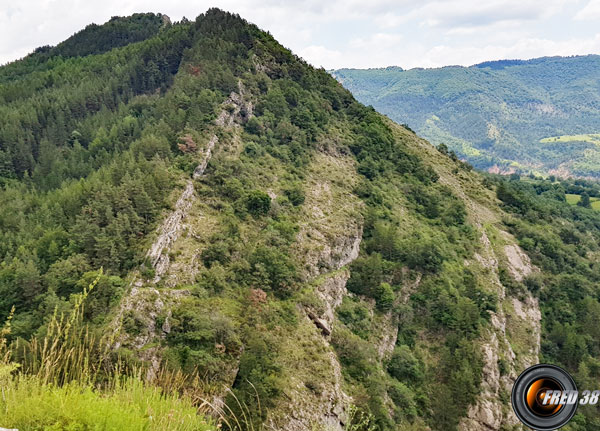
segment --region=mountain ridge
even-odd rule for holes
[[[527,64],[534,64],[554,59],[556,60],[584,58],[589,57],[598,57],[600,54],[580,54],[576,55],[564,56],[558,55],[550,56],[534,57],[526,59],[519,59],[515,58],[511,59],[506,59],[488,60],[470,65],[457,65],[448,64],[443,66],[423,67],[415,66],[417,67],[407,68],[397,65],[392,65],[380,67],[359,68],[353,67],[343,67],[336,69],[329,69],[328,72],[353,70],[357,71],[362,70],[395,70],[400,71],[425,70],[451,68],[481,68],[497,66],[513,66]]]
[[[0,274],[0,319],[11,317],[9,363],[44,363],[24,340],[44,339],[53,313],[67,313],[85,297],[82,328],[100,339],[98,352],[90,347],[89,358],[102,358],[92,386],[110,393],[111,370],[134,375],[203,408],[210,404],[222,428],[241,431],[262,429],[344,431],[521,429],[509,403],[510,386],[521,370],[541,359],[567,367],[583,383],[597,379],[595,319],[600,315],[596,293],[600,216],[588,207],[566,203],[566,192],[600,193],[594,184],[482,175],[445,148],[439,148],[358,101],[323,70],[315,69],[276,42],[274,38],[238,16],[212,8],[193,21],[175,23],[147,39],[101,53],[49,61],[45,69],[29,69],[27,61],[0,70],[0,109]],[[1,414],[0,423],[27,431],[40,424]],[[582,426],[599,423],[592,410],[577,417]],[[182,376],[179,384],[163,376]]]

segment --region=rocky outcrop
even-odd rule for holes
[[[509,244],[504,247],[504,252],[508,261],[508,267],[511,274],[517,281],[521,281],[534,271],[529,258],[517,244]]]
[[[307,273],[306,275],[307,279],[315,278],[327,271],[334,271],[347,265],[358,257],[360,242],[362,235],[362,226],[355,224],[347,226],[347,234],[343,236],[339,236],[329,240],[327,235],[317,230],[311,230],[308,234],[313,242],[319,245],[312,248],[306,255],[304,260]]]
[[[184,221],[195,198],[193,182],[188,181],[181,195],[175,205],[175,209],[163,222],[158,229],[158,236],[150,248],[146,256],[155,273],[154,282],[156,284],[169,269],[170,259],[168,253],[172,246],[178,238]]]
[[[343,378],[339,361],[328,340],[335,324],[335,311],[347,294],[346,283],[350,275],[349,271],[341,268],[352,261],[347,258],[355,254],[354,249],[359,247],[361,238],[356,239],[348,239],[336,241],[337,245],[329,245],[324,247],[331,252],[340,251],[341,255],[324,257],[327,262],[331,262],[333,266],[333,272],[318,275],[326,278],[315,289],[315,294],[321,300],[322,311],[306,310],[307,317],[315,327],[318,332],[316,339],[328,351],[326,367],[332,381],[322,387],[318,394],[312,393],[308,397],[304,388],[304,383],[298,385],[296,390],[291,389],[290,397],[292,401],[289,408],[284,409],[290,412],[283,421],[271,419],[267,429],[286,431],[303,431],[315,426],[327,431],[343,431],[346,420],[346,410],[352,399],[342,390]],[[348,244],[348,250],[341,250],[340,244]]]
[[[390,357],[396,345],[399,331],[398,320],[395,314],[391,311],[382,315],[381,321],[378,327],[377,333],[374,335],[377,337],[376,346],[379,360],[384,361]],[[395,302],[395,306],[407,303],[412,293],[416,291],[420,284],[422,277],[422,273],[418,272],[414,272],[413,278],[409,279],[411,274],[408,268],[404,267],[402,271],[406,280],[403,284],[402,289]],[[375,308],[375,303],[373,302],[371,307]]]
[[[169,16],[165,14],[162,14],[161,16],[163,23],[163,27],[169,26],[173,23],[172,22]]]
[[[170,331],[169,317],[171,305],[177,302],[181,297],[189,294],[188,290],[166,289],[156,289],[156,284],[169,274],[171,267],[170,252],[184,229],[186,219],[197,197],[195,193],[193,180],[200,178],[204,174],[219,138],[214,134],[209,141],[192,175],[192,179],[186,181],[184,189],[175,204],[174,210],[168,215],[157,229],[157,236],[146,254],[146,263],[150,265],[154,271],[153,280],[145,280],[140,271],[134,272],[128,293],[122,300],[111,326],[115,337],[108,342],[116,349],[124,345],[137,351],[140,358],[148,365],[147,378],[152,380],[160,364],[160,343],[156,343]],[[240,94],[232,93],[224,104],[223,108],[216,121],[216,126],[229,127],[247,118],[252,114],[252,104],[244,99],[241,81],[239,87]],[[123,322],[126,318],[132,320],[136,327],[136,334],[130,334],[123,330]],[[157,318],[166,312],[166,317],[160,328],[157,324]]]
[[[175,205],[175,209],[163,222],[157,231],[158,235],[147,254],[147,258],[155,272],[154,284],[158,282],[168,272],[170,265],[169,251],[177,240],[182,229],[184,222],[193,203],[196,198],[193,181],[189,179],[186,183],[184,190]],[[216,121],[217,126],[224,127],[230,127],[236,122],[244,121],[252,115],[252,103],[243,99],[244,89],[241,81],[238,82],[239,94],[232,91]],[[192,175],[193,180],[199,179],[204,173],[211,158],[215,146],[218,142],[218,136],[213,134],[202,154],[200,163],[196,167]]]
[[[119,314],[118,329],[122,329],[123,320],[132,320],[137,329],[136,334],[121,333],[115,342],[113,347],[117,349],[123,345],[137,352],[138,358],[148,365],[146,378],[152,381],[160,367],[160,346],[154,343],[158,337],[163,339],[170,329],[168,317],[169,312],[160,328],[157,324],[158,318],[175,302],[182,297],[188,295],[188,290],[176,290],[160,291],[154,287],[144,288],[142,281],[137,281],[131,290],[128,296],[121,304]]]
[[[503,404],[503,400],[510,392],[517,375],[524,369],[538,361],[541,314],[536,300],[528,292],[523,300],[515,297],[507,297],[506,292],[498,277],[499,258],[496,254],[485,231],[481,229],[482,251],[474,256],[476,262],[488,271],[492,286],[498,297],[497,311],[491,314],[491,329],[483,336],[481,350],[483,362],[481,392],[476,403],[469,408],[467,417],[462,420],[459,426],[460,431],[500,430],[507,426],[518,426],[519,422],[508,405]],[[532,266],[528,257],[507,233],[501,232],[504,239],[512,242],[504,246],[502,259],[506,260],[510,273],[519,280],[538,269]],[[513,350],[511,340],[516,327],[530,327],[533,334],[533,342],[529,343],[530,351],[517,356]],[[510,304],[515,311],[508,316],[505,310],[506,304]],[[503,371],[499,368],[503,363]]]
[[[502,404],[498,397],[501,386],[500,373],[498,365],[500,345],[497,336],[495,332],[491,332],[489,339],[482,346],[482,351],[483,367],[482,374],[481,393],[477,402],[469,408],[467,416],[460,424],[460,429],[466,431],[495,430],[499,430],[504,420],[504,412]]]
[[[508,402],[512,385],[518,374],[528,366],[537,362],[539,353],[540,313],[536,299],[526,292],[508,295],[499,280],[499,265],[504,266],[515,278],[524,277],[536,270],[522,250],[513,236],[502,230],[504,213],[497,209],[497,198],[494,192],[483,187],[478,176],[456,175],[451,166],[435,163],[434,167],[440,176],[439,182],[447,186],[464,202],[469,222],[476,228],[480,238],[480,247],[471,259],[465,261],[465,267],[474,266],[475,273],[481,277],[489,291],[497,296],[496,311],[490,314],[490,323],[482,333],[478,341],[483,361],[481,392],[459,424],[460,431],[518,430],[522,429]],[[417,140],[421,150],[431,161],[439,159],[439,152],[425,140]],[[515,300],[519,303],[516,308],[522,313],[515,312]]]
[[[203,156],[202,161],[195,169],[193,173],[193,179],[198,179],[203,175],[212,155],[213,148],[218,141],[218,137],[215,135],[213,135],[208,144]]]
[[[343,299],[347,294],[346,283],[349,277],[349,271],[345,270],[333,274],[325,279],[323,282],[316,286],[315,293],[320,300],[324,310],[320,313],[319,317],[328,327],[330,332],[333,327],[335,316],[335,311],[338,306],[341,305]]]
[[[216,125],[222,127],[231,127],[236,122],[242,124],[246,122],[253,114],[253,103],[245,98],[246,91],[241,81],[238,81],[238,92],[232,92],[228,98],[224,103],[224,108],[220,113],[216,120]]]
[[[320,153],[315,159],[306,191],[306,200],[303,206],[305,222],[301,225],[295,246],[298,261],[303,263],[303,279],[314,287],[313,291],[319,306],[305,308],[306,322],[311,325],[310,334],[311,343],[317,344],[318,363],[312,364],[327,381],[311,381],[312,376],[290,376],[290,387],[286,390],[285,405],[275,410],[286,413],[269,417],[266,428],[270,430],[301,431],[313,429],[332,431],[343,431],[346,420],[346,411],[352,399],[342,390],[343,378],[339,361],[329,342],[330,335],[335,329],[336,320],[335,312],[348,292],[345,286],[351,272],[345,267],[358,257],[363,232],[362,221],[357,210],[361,204],[351,192],[353,176],[346,183],[332,181],[330,177],[333,166],[336,171],[354,175],[355,169],[353,164],[342,156]],[[319,387],[307,390],[307,379],[309,384]],[[343,205],[337,200],[343,196]]]
[[[313,312],[309,310],[308,309],[307,314],[307,315],[312,322],[313,320],[313,322],[317,328],[319,328],[324,336],[328,336],[331,335],[331,324],[330,324],[326,321],[321,319]]]
[[[193,203],[196,198],[194,191],[194,185],[192,180],[188,180],[184,190],[175,205],[175,209],[163,222],[157,230],[158,234],[156,239],[148,251],[146,256],[150,264],[155,272],[154,283],[158,283],[170,267],[170,261],[169,252],[179,236],[184,222]],[[193,179],[197,179],[202,176],[210,160],[214,146],[218,141],[218,137],[214,134],[208,144],[200,163],[195,169],[193,173]]]

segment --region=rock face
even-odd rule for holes
[[[351,224],[346,227],[348,231],[346,235],[336,237],[332,239],[318,230],[310,230],[310,237],[320,245],[313,248],[306,256],[304,261],[308,279],[315,278],[328,271],[334,271],[347,265],[358,257],[360,243],[362,236],[362,227],[357,224]]]
[[[463,431],[473,431],[488,430],[499,431],[505,427],[520,427],[520,423],[510,408],[501,401],[511,390],[515,379],[522,370],[538,362],[541,327],[541,315],[537,301],[529,292],[525,294],[524,300],[514,297],[507,297],[505,290],[498,278],[499,259],[506,261],[510,273],[519,281],[536,270],[531,264],[529,258],[520,248],[509,234],[502,232],[504,239],[512,242],[503,247],[504,256],[497,256],[484,229],[481,234],[482,254],[475,254],[475,260],[488,271],[498,297],[498,310],[491,315],[491,330],[483,338],[481,346],[483,365],[481,392],[476,403],[470,407],[466,418],[461,421],[459,429]],[[528,343],[529,350],[516,355],[511,346],[511,338],[519,327],[531,328],[532,342]],[[504,369],[500,369],[501,362]]]
[[[196,198],[193,181],[188,179],[184,190],[175,205],[175,209],[163,222],[157,231],[158,235],[148,252],[147,257],[155,273],[154,283],[159,282],[169,269],[170,265],[169,252],[178,238],[193,202]],[[240,123],[252,115],[252,103],[243,99],[244,90],[240,80],[238,84],[240,95],[232,91],[216,121],[217,126],[224,128],[230,128],[236,121]],[[203,175],[210,160],[215,146],[219,142],[216,134],[211,137],[203,152],[200,163],[195,168],[192,177],[195,181]]]
[[[138,351],[140,359],[148,364],[147,378],[151,381],[160,367],[160,343],[154,342],[163,338],[170,331],[169,312],[160,328],[157,324],[157,318],[181,297],[188,295],[187,290],[175,289],[157,289],[156,285],[169,274],[171,266],[169,254],[184,229],[189,212],[197,198],[195,193],[193,179],[198,179],[204,174],[218,140],[216,133],[211,138],[203,152],[200,163],[196,166],[191,179],[187,180],[183,191],[177,200],[173,211],[168,215],[157,229],[157,236],[146,254],[147,261],[155,272],[152,280],[145,280],[138,271],[134,273],[129,292],[122,300],[116,316],[111,325],[116,339],[110,341],[116,349],[125,345]],[[220,127],[230,127],[252,114],[252,104],[244,100],[241,82],[239,88],[240,94],[232,93],[225,103],[223,109],[215,123]],[[132,319],[138,329],[138,334],[134,336],[124,333],[121,329],[125,318]]]
[[[322,344],[327,351],[327,362],[321,365],[326,367],[331,381],[322,387],[319,394],[311,393],[307,396],[303,383],[290,391],[292,405],[284,410],[292,413],[283,418],[270,418],[268,429],[286,431],[303,431],[315,426],[328,431],[342,431],[347,420],[346,410],[352,399],[342,390],[343,378],[338,358],[329,343],[328,337],[333,329],[335,308],[340,304],[342,299],[347,293],[345,286],[350,271],[344,271],[327,279],[319,289],[326,311],[325,315],[320,318],[310,311],[306,314],[315,327],[315,342]]]
[[[533,272],[533,269],[529,258],[518,245],[515,244],[505,245],[504,250],[505,254],[508,260],[508,267],[511,274],[517,281],[521,281]]]
[[[324,307],[323,311],[319,316],[327,325],[330,329],[333,328],[335,317],[335,311],[338,306],[341,305],[343,299],[347,294],[346,283],[350,275],[348,271],[346,270],[333,274],[316,287],[315,293],[320,299]]]
[[[333,384],[324,388],[323,392],[319,396],[317,403],[310,399],[305,397],[295,399],[294,405],[290,407],[288,411],[291,412],[283,421],[277,422],[270,420],[267,423],[266,429],[276,431],[302,431],[316,429],[327,431],[344,431],[344,424],[346,421],[346,409],[351,400],[341,389],[343,378],[340,365],[337,357],[334,352],[330,352],[328,356],[333,379]],[[324,339],[322,343],[327,343]]]
[[[363,234],[362,221],[357,210],[361,203],[349,193],[354,177],[349,178],[347,183],[333,181],[328,177],[334,166],[352,176],[355,167],[341,156],[321,153],[316,157],[306,190],[306,200],[303,206],[305,212],[297,239],[297,257],[304,270],[302,276],[306,282],[314,286],[313,292],[318,302],[318,307],[305,309],[306,321],[311,343],[317,345],[319,351],[325,352],[316,366],[323,375],[327,376],[327,382],[313,381],[308,383],[320,386],[318,390],[306,390],[308,376],[292,376],[290,388],[286,392],[287,403],[276,410],[287,413],[283,415],[271,415],[267,422],[267,430],[303,431],[314,429],[332,431],[343,431],[347,418],[347,408],[352,400],[342,389],[343,378],[339,361],[329,342],[329,337],[336,324],[335,311],[347,294],[346,284],[351,272],[345,267],[358,257]],[[338,203],[339,196],[344,196],[344,206]]]
[[[170,249],[179,236],[184,221],[195,198],[194,191],[194,187],[192,181],[188,181],[183,192],[175,205],[175,209],[164,221],[158,229],[158,234],[157,238],[150,248],[146,256],[155,272],[154,283],[159,282],[162,276],[169,270],[170,260],[168,253]],[[202,163],[206,166],[208,159]]]
[[[184,190],[175,205],[175,209],[163,222],[157,230],[158,236],[150,248],[146,256],[155,272],[154,283],[158,283],[170,268],[170,263],[169,252],[181,233],[186,218],[191,207],[196,197],[194,190],[194,185],[192,180],[188,180]],[[202,176],[210,160],[215,145],[218,141],[218,137],[214,134],[209,142],[202,158],[201,162],[195,169],[193,173],[193,179],[197,179]]]
[[[122,319],[133,319],[139,330],[138,335],[119,334],[113,347],[117,349],[123,345],[136,351],[139,358],[148,365],[146,377],[149,381],[155,377],[160,365],[160,346],[154,343],[157,337],[162,338],[170,331],[168,316],[159,328],[157,322],[158,317],[175,301],[189,293],[184,290],[178,290],[160,291],[154,287],[144,288],[139,280],[132,288],[128,296],[122,301],[119,311],[119,322],[117,328],[121,329]]]
[[[218,141],[218,137],[215,135],[213,135],[208,144],[203,157],[202,161],[195,169],[193,173],[193,179],[197,179],[201,177],[204,173],[212,154],[212,151],[215,145]]]

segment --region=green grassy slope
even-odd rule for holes
[[[343,69],[332,72],[361,102],[371,105],[397,122],[406,124],[436,144],[445,143],[476,167],[486,169],[496,165],[505,171],[516,170],[588,176],[598,176],[598,147],[586,139],[577,139],[576,136],[598,133],[600,113],[597,106],[600,95],[598,91],[600,57],[591,55],[582,57],[553,57],[522,61],[504,61],[484,63],[466,68],[453,66],[436,69],[420,69],[404,70],[397,68],[358,70]],[[571,139],[558,141],[547,139],[559,135],[573,135]]]

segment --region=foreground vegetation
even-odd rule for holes
[[[118,365],[104,362],[102,344],[107,340],[95,340],[83,323],[84,306],[91,290],[86,290],[75,298],[73,310],[67,315],[54,315],[48,323],[48,332],[44,338],[9,343],[11,318],[0,332],[0,384],[2,388],[2,397],[0,401],[0,425],[22,431],[47,430],[163,430],[216,430],[216,425],[212,420],[208,420],[200,411],[208,412],[206,407],[200,410],[188,395],[184,395],[176,385],[177,379],[171,379],[168,389],[166,385],[168,379],[154,382],[145,381],[139,371],[120,369]],[[99,278],[89,287],[93,291]]]

